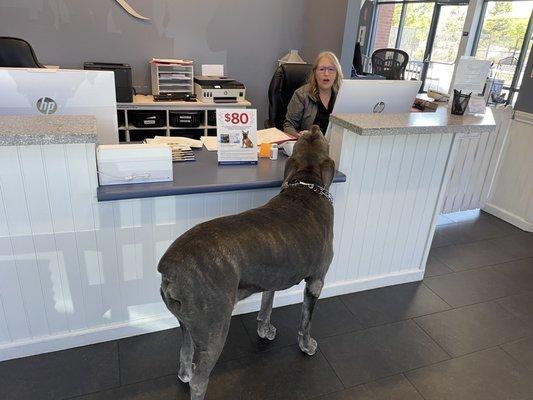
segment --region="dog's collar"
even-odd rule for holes
[[[289,187],[302,186],[308,187],[310,189],[314,192],[327,198],[329,202],[333,205],[333,197],[329,191],[322,187],[316,184],[308,183],[300,181],[294,181],[296,182],[287,183],[289,182],[284,182],[281,187],[281,192]]]

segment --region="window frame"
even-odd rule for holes
[[[504,85],[503,89],[509,92],[506,103],[507,106],[513,103],[515,96],[519,91],[521,87],[517,87],[520,75],[527,62],[525,58],[533,32],[533,10],[532,10],[521,46],[519,55],[515,71],[510,85]],[[470,54],[471,56],[475,56],[478,49],[479,43],[485,20],[488,4],[490,2],[507,2],[530,1],[532,0],[484,0],[482,6],[472,48]]]

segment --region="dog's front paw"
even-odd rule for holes
[[[307,339],[302,336],[303,335],[299,335],[298,340],[299,346],[302,352],[311,356],[315,354],[316,351],[318,346],[316,340],[309,336]]]
[[[271,341],[275,339],[277,330],[276,329],[271,323],[258,322],[257,332],[259,337],[260,337],[264,339],[272,340]]]

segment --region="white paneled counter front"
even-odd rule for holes
[[[279,188],[268,188],[98,202],[95,150],[96,134],[95,122],[85,117],[62,117],[46,116],[15,120],[0,116],[0,361],[25,356],[165,329],[178,325],[176,320],[166,309],[159,295],[160,278],[156,268],[158,260],[174,239],[196,224],[219,216],[237,213],[263,204],[279,192]],[[467,134],[494,125],[491,116],[475,119],[423,113],[372,117],[368,120],[358,115],[332,117],[332,156],[337,160],[337,169],[347,175],[347,182],[333,184],[331,190],[335,200],[334,257],[323,292],[324,297],[421,279],[446,181],[453,160],[454,138],[459,133]],[[302,302],[302,285],[276,295],[275,306]],[[238,303],[235,313],[253,312],[261,306],[259,294]]]
[[[331,146],[330,151],[338,167],[347,177],[346,183],[337,187],[335,202],[335,240],[333,265],[328,280],[335,285],[354,291],[375,287],[422,280],[437,219],[440,212],[458,148],[457,137],[477,136],[494,129],[495,124],[490,110],[483,116],[451,116],[448,109],[443,107],[432,113],[332,115],[329,134]]]

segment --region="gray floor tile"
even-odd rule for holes
[[[525,290],[533,291],[533,258],[528,258],[526,259],[518,260],[496,265],[489,268],[500,273],[517,284],[521,286]]]
[[[403,321],[396,323],[372,328],[359,332],[337,336],[323,340],[320,345],[321,350],[346,388],[368,382],[422,366],[438,362],[449,358],[445,352],[412,321]]]
[[[257,326],[257,312],[247,314],[243,316],[243,323],[257,351],[269,350],[290,345],[296,346],[297,342],[297,336],[301,315],[302,304],[296,304],[290,306],[275,308],[272,313],[271,320],[277,331],[275,340],[271,341],[259,338],[256,332]],[[350,332],[363,329],[363,327],[356,317],[348,310],[344,304],[338,297],[321,299],[317,302],[313,316],[311,327],[311,334],[315,339],[319,339],[334,335]]]
[[[118,341],[119,347],[120,367],[121,380],[122,384],[129,384],[162,376],[172,374],[176,375],[178,370],[179,356],[178,350],[181,342],[181,334],[178,328],[156,332],[122,339]]]
[[[496,225],[507,231],[509,235],[516,234],[524,233],[524,231],[517,227],[488,213],[483,211],[480,212],[480,217],[481,217],[485,220],[486,220],[492,224]]]
[[[313,400],[424,400],[415,389],[403,375],[397,375],[391,377],[385,378],[366,384],[327,395],[311,399]]]
[[[510,343],[500,346],[509,354],[515,359],[528,368],[533,371],[533,336],[519,340],[515,342]]]
[[[440,231],[454,244],[461,244],[479,241],[488,239],[501,238],[513,232],[507,226],[495,224],[485,219],[479,219],[477,220],[445,225],[439,227]]]
[[[533,323],[533,292],[529,292],[520,295],[512,296],[501,299],[497,301],[500,305],[519,318],[523,320],[528,322]]]
[[[478,209],[473,209],[475,210],[471,210],[455,212],[444,214],[440,214],[453,222],[469,222],[476,221],[482,219],[487,214],[482,212]]]
[[[524,292],[519,285],[492,269],[483,268],[476,270],[425,278],[424,283],[434,292],[449,304],[455,307],[459,307],[476,303],[483,302],[517,294]]]
[[[56,352],[7,361],[0,363],[0,400],[48,400],[57,400],[103,390],[120,385],[119,375],[118,352],[116,342],[108,342]]]
[[[434,235],[431,245],[431,248],[438,248],[443,246],[447,246],[453,244],[453,243],[446,233],[442,230],[442,226],[437,226]]]
[[[455,271],[462,271],[474,268],[502,263],[515,259],[516,257],[495,246],[491,241],[480,241],[478,242],[440,247],[432,250],[432,254],[445,263],[447,266]]]
[[[440,260],[434,255],[430,252],[426,265],[425,273],[425,277],[437,276],[445,274],[455,272],[448,267],[447,267],[445,263]]]
[[[319,350],[314,356],[309,356],[303,353],[296,347],[286,347],[220,364],[216,366],[211,377],[206,400],[220,400],[235,399],[244,400],[255,399],[259,400],[266,399],[270,400],[293,399],[298,400],[333,392],[343,389],[342,385]]]
[[[351,312],[367,327],[385,324],[449,309],[451,307],[436,295],[423,284],[419,282],[398,285],[345,295],[341,298]]]
[[[438,226],[455,223],[456,222],[449,218],[448,218],[446,214],[440,214],[437,219],[436,225]]]
[[[478,352],[406,373],[407,377],[423,396],[427,400],[523,400],[533,395],[533,381],[531,372],[521,365],[502,350],[497,348]]]
[[[533,233],[521,231],[521,232],[513,235],[491,240],[490,242],[507,253],[512,255],[516,258],[533,257]]]
[[[293,348],[285,348],[217,364],[211,375],[205,400],[277,400],[286,399],[303,400],[307,398],[337,391],[343,389],[342,385],[320,352],[310,357]],[[85,396],[75,400],[190,400],[190,393],[188,384],[182,383],[173,375],[151,380],[145,381]]]
[[[190,400],[190,393],[187,385],[180,382],[176,375],[172,375],[128,385],[121,386],[116,388],[86,395],[71,400]]]
[[[176,328],[128,338],[119,340],[119,351],[121,370],[121,383],[128,384],[172,374],[177,374],[179,362],[179,351],[181,344],[181,332],[180,328]],[[254,353],[255,350],[242,324],[241,316],[234,316],[231,322],[230,328],[223,351],[218,361],[219,363]]]
[[[519,319],[494,302],[473,305],[414,319],[423,329],[453,357],[457,357],[469,353],[512,341],[526,336],[532,333],[532,325]]]

